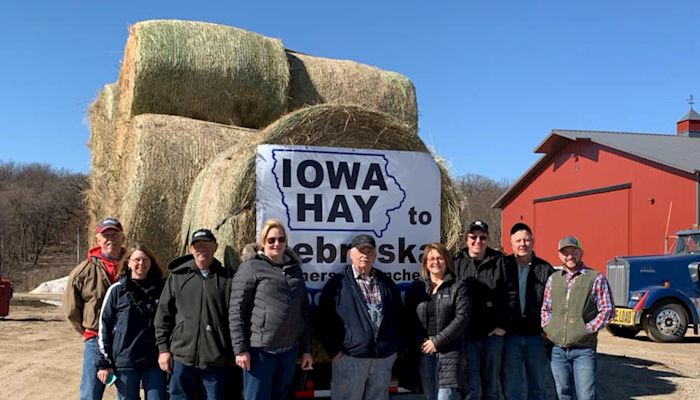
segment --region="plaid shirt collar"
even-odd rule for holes
[[[364,276],[359,273],[353,265],[352,267],[353,275],[356,280],[359,279],[366,280],[364,281],[371,280],[375,275],[374,268],[372,267],[369,272],[367,276]]]

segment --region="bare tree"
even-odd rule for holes
[[[501,231],[500,226],[501,214],[500,210],[491,207],[494,201],[504,193],[511,184],[506,181],[497,182],[490,178],[476,174],[468,174],[455,179],[455,186],[459,197],[462,217],[462,226],[468,227],[470,223],[477,219],[485,221],[489,226],[490,246],[497,249],[501,248],[501,240],[500,242]]]
[[[0,274],[10,275],[14,267],[24,262],[36,265],[40,257],[48,246],[59,244],[66,235],[72,235],[78,226],[84,226],[86,218],[81,195],[87,184],[86,176],[55,170],[46,165],[38,164],[19,165],[0,162]]]

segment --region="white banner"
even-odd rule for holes
[[[256,169],[256,220],[258,234],[265,219],[274,218],[284,223],[289,237],[289,246],[297,252],[302,260],[307,287],[312,293],[322,288],[327,280],[349,262],[347,255],[348,245],[353,237],[361,232],[375,236],[377,244],[377,260],[375,266],[392,277],[398,283],[407,283],[417,278],[420,270],[419,257],[425,244],[440,241],[440,172],[431,155],[421,152],[275,145],[260,145],[257,150]]]

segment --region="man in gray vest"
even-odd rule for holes
[[[581,243],[576,237],[568,236],[561,239],[558,244],[559,257],[562,263],[562,269],[552,274],[546,283],[542,310],[541,321],[545,334],[555,344],[552,352],[551,367],[559,400],[570,400],[574,398],[574,391],[578,400],[596,399],[597,341],[597,333],[614,317],[614,305],[611,292],[606,277],[597,271],[586,267],[583,261],[583,251]]]

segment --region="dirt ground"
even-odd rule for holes
[[[80,378],[81,356],[81,338],[64,319],[57,307],[44,305],[35,301],[12,302],[9,316],[0,320],[0,399],[29,400],[39,400],[76,399]],[[643,334],[634,339],[622,339],[613,337],[606,332],[600,335],[599,352],[599,398],[615,400],[622,399],[700,399],[700,335],[688,335],[681,344],[660,344],[652,342]],[[104,399],[114,399],[114,391],[109,388]]]

